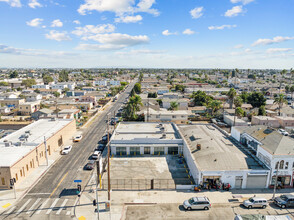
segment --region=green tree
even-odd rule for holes
[[[126,82],[120,82],[121,86],[125,86],[129,83]]]
[[[290,88],[291,96],[291,101],[293,97],[294,88],[294,86],[293,84]]]
[[[39,89],[35,89],[34,92],[40,94],[41,93]]]
[[[235,114],[240,117],[243,117],[245,113],[243,109],[241,107],[237,107],[235,111]],[[234,121],[234,123],[235,123],[235,122]]]
[[[0,82],[0,86],[9,86],[8,82],[2,81]]]
[[[230,107],[231,110],[233,108],[234,98],[236,97],[237,93],[235,89],[233,88],[231,88],[228,93],[227,95],[229,99]]]
[[[46,74],[44,75],[43,76],[43,81],[45,85],[48,85],[49,83],[54,81],[52,77],[47,74]]]
[[[289,93],[290,90],[290,86],[288,85],[285,86],[286,93]]]
[[[265,97],[264,96],[261,92],[252,92],[254,93],[250,93],[248,97],[248,103],[252,105],[254,108],[258,108],[263,105],[265,105],[266,101]]]
[[[213,100],[209,102],[207,107],[211,109],[211,112],[212,116],[214,115],[216,111],[217,111],[221,108],[222,104],[222,102],[217,100]]]
[[[173,101],[174,102],[170,102],[170,106],[169,110],[177,110],[179,105],[178,103]]]
[[[132,98],[135,94],[135,93],[134,89],[132,89],[130,95]]]
[[[195,105],[198,106],[207,106],[208,104],[212,99],[212,97],[207,95],[204,91],[198,90],[197,92],[193,92],[191,96],[191,97],[193,100]]]
[[[280,117],[280,112],[281,108],[284,103],[287,103],[287,100],[286,100],[284,95],[283,94],[279,94],[274,100],[274,103],[277,104],[278,104],[279,108],[279,115]]]
[[[243,103],[247,103],[248,101],[248,99],[249,93],[245,91],[243,91],[240,96],[242,98],[243,102]]]
[[[140,83],[136,83],[134,86],[134,89],[135,93],[140,94],[141,92],[141,84]]]
[[[18,73],[15,69],[10,75],[9,77],[12,78],[17,78],[18,77]]]
[[[136,113],[136,112],[140,110],[140,106],[143,106],[142,101],[140,96],[136,95],[132,97],[131,96],[128,102],[126,107],[125,108],[123,114],[125,119],[130,120],[136,120],[138,116]]]
[[[143,78],[143,73],[140,73],[139,77],[139,81],[142,82]]]
[[[184,92],[185,88],[185,86],[180,84],[176,84],[178,85],[175,85],[175,90],[177,91]]]
[[[55,97],[59,97],[60,95],[60,93],[56,91],[54,91],[53,94]]]
[[[22,80],[22,86],[23,84],[26,88],[30,88],[33,86],[31,85],[36,85],[36,83],[35,79],[25,79],[27,80]]]
[[[259,107],[258,115],[260,115],[265,116],[266,114],[266,110],[264,105],[263,105]]]
[[[59,72],[59,77],[58,81],[61,82],[67,82],[69,80],[68,73],[66,70],[61,70],[60,74]]]

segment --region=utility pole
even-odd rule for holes
[[[107,114],[107,144],[108,152],[107,161],[107,165],[108,181],[108,199],[110,202],[110,152],[109,137],[109,114]]]
[[[280,161],[278,161],[277,164],[277,169],[276,173],[275,182],[274,188],[273,195],[272,199],[274,200],[275,196],[277,183],[278,175],[279,168],[280,164]]]
[[[96,206],[97,212],[97,219],[99,220],[99,208],[98,193],[98,184],[100,177],[99,179],[100,175],[100,169],[99,162],[101,158],[99,157],[97,161],[96,162],[96,176],[97,174],[96,183],[96,198],[97,208]]]
[[[149,97],[148,97],[147,110],[147,122],[149,122]]]
[[[55,101],[56,115],[57,120],[58,118],[58,111],[57,104],[57,100]]]
[[[47,145],[46,138],[44,135],[44,141],[45,149],[45,153],[47,166],[49,166],[48,159],[48,154]]]

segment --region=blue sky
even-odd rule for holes
[[[294,0],[153,0],[8,0],[0,0],[0,67],[71,67],[75,68],[108,67],[179,68],[287,68],[294,68]]]

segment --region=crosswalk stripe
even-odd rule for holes
[[[56,199],[55,200],[50,207],[46,213],[47,215],[50,214],[50,213],[58,201],[60,199],[58,198]]]
[[[41,206],[36,213],[37,214],[41,214],[39,213],[43,210],[47,203],[50,199],[49,197],[48,199],[47,199],[43,202]]]
[[[27,203],[28,205],[31,200],[32,199],[30,199],[16,212],[16,216],[17,215],[23,211],[27,205]]]
[[[13,212],[14,209],[16,209],[15,205],[14,207],[13,207],[6,212],[5,214],[8,215]]]
[[[28,210],[26,213],[26,214],[30,214],[37,204],[41,199],[42,198],[38,198],[35,202]]]
[[[65,199],[62,204],[59,210],[58,210],[56,214],[59,215],[65,206],[68,200],[69,199]]]

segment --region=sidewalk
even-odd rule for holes
[[[246,190],[216,191],[215,190],[198,192],[187,190],[183,190],[179,191],[175,190],[170,191],[164,190],[159,191],[155,190],[139,191],[111,191],[111,211],[105,211],[105,203],[107,200],[108,195],[107,190],[102,190],[98,189],[99,201],[99,207],[100,211],[99,216],[100,220],[108,219],[115,220],[119,220],[123,219],[128,205],[152,205],[169,203],[182,204],[184,200],[188,199],[194,196],[207,196],[213,205],[224,206],[241,203],[245,200],[255,195],[259,197],[263,197],[269,200],[272,198],[273,189],[251,190]],[[97,219],[97,213],[95,213],[95,208],[92,203],[96,197],[95,190],[95,174],[89,182],[81,196],[80,201],[75,210],[76,217],[79,219]],[[276,196],[294,191],[291,189],[284,189],[277,191]]]
[[[48,160],[48,166],[47,166],[46,162],[39,165],[33,172],[28,175],[26,179],[20,182],[15,184],[16,198],[15,200],[14,190],[13,189],[9,190],[0,190],[0,212],[1,212],[7,209],[12,205],[23,198],[30,189],[37,184],[37,183],[49,170],[49,169],[63,156],[59,153],[63,146],[69,145],[73,144],[71,139],[65,141],[64,145],[57,149],[51,154],[49,159]],[[79,131],[76,132],[79,133]]]

